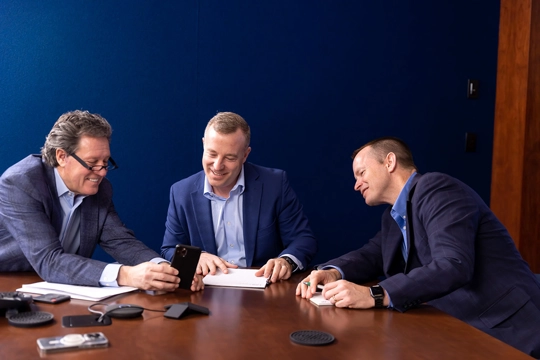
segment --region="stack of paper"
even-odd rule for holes
[[[51,293],[68,295],[75,299],[92,301],[96,302],[112,296],[138,290],[137,288],[124,286],[120,287],[100,287],[80,286],[54,283],[44,282],[39,282],[31,284],[23,284],[21,288],[16,290],[25,293],[42,294]]]
[[[265,288],[267,284],[267,279],[263,277],[258,277],[254,274],[259,270],[253,269],[228,269],[228,273],[224,274],[221,270],[218,270],[215,275],[206,275],[203,279],[205,286],[222,286],[229,287],[252,288]]]

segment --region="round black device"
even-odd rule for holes
[[[128,304],[114,304],[106,306],[105,311],[105,315],[114,318],[133,318],[141,316],[144,310],[144,308],[138,305]]]

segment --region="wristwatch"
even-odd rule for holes
[[[380,285],[375,285],[370,287],[370,295],[374,298],[375,302],[375,308],[383,308],[384,290]]]
[[[291,266],[292,267],[292,271],[290,272],[293,272],[297,270],[298,266],[292,259],[286,256],[282,256],[282,258],[288,262]]]

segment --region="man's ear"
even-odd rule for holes
[[[244,162],[246,161],[248,156],[251,151],[251,147],[248,147],[245,152],[244,158],[242,163],[246,163]]]
[[[56,159],[59,165],[63,167],[66,163],[66,159],[68,155],[63,149],[56,149]]]
[[[385,161],[387,169],[389,172],[393,172],[396,169],[397,165],[397,158],[395,154],[396,153],[391,152],[387,154]]]

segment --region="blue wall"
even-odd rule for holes
[[[149,246],[159,251],[164,229],[170,184],[201,169],[202,137],[205,124],[217,111],[233,111],[242,115],[252,126],[252,151],[249,160],[261,165],[286,169],[321,245],[316,263],[337,256],[366,242],[378,230],[383,207],[367,208],[360,194],[354,192],[350,155],[354,149],[377,136],[395,135],[409,141],[421,172],[443,171],[469,183],[489,203],[498,31],[499,1],[485,0],[452,1],[356,0],[345,1],[309,0],[242,1],[222,0],[204,1],[2,0],[0,10],[0,172],[30,153],[38,153],[54,121],[65,111],[83,109],[102,114],[113,126],[112,154],[121,168],[108,174],[115,188],[115,205],[124,222]],[[480,80],[480,98],[470,101],[465,97],[468,78]],[[478,133],[477,153],[464,153],[465,132]],[[101,251],[95,257],[109,259]]]

